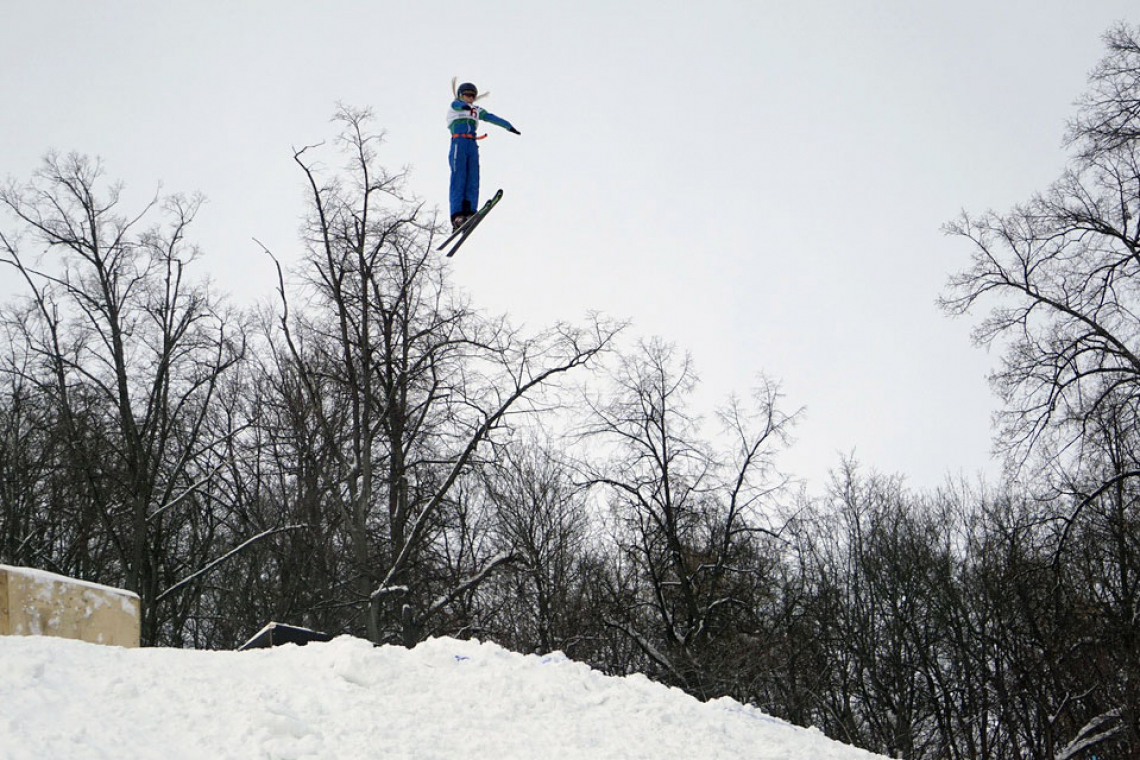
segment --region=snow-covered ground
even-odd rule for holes
[[[101,758],[337,758],[654,758],[729,758],[819,760],[869,760],[878,756],[831,741],[817,731],[795,727],[728,699],[705,703],[641,677],[611,678],[558,655],[524,657],[491,644],[437,638],[412,649],[374,647],[362,640],[342,636],[330,643],[241,652],[113,648],[57,638],[0,636],[0,759]]]

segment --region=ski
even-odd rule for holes
[[[461,225],[453,230],[453,232],[446,238],[442,242],[437,248],[437,251],[441,251],[453,240],[467,230],[477,215],[477,213],[472,215]]]
[[[446,254],[447,258],[453,256],[466,239],[502,197],[503,192],[500,188],[483,206],[480,210],[466,221],[438,246],[437,250],[441,251],[458,237],[458,239]]]

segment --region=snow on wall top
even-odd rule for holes
[[[105,592],[112,594],[130,597],[136,599],[140,598],[135,593],[124,589],[103,585],[33,568],[12,566],[0,564],[0,572],[7,572],[25,577],[33,582],[42,584],[57,583],[64,583]]]

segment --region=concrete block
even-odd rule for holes
[[[94,643],[126,647],[138,647],[140,639],[140,601],[135,593],[34,569],[0,565],[0,635],[43,635],[77,639]]]

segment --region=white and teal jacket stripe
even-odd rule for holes
[[[452,136],[449,157],[451,171],[450,192],[450,213],[453,218],[457,215],[470,215],[478,209],[479,180],[479,158],[476,132],[479,121],[485,121],[513,132],[517,132],[509,122],[478,106],[456,99],[452,103],[448,113],[448,126]]]
[[[478,121],[485,121],[510,131],[515,130],[513,126],[507,121],[474,104],[469,104],[458,98],[452,102],[448,114],[448,126],[453,136],[458,135],[475,135]]]

